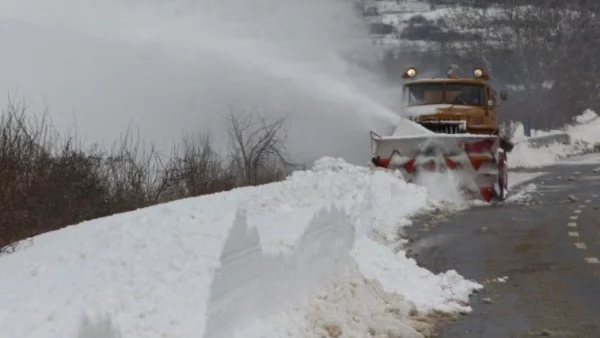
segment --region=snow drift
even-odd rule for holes
[[[398,244],[397,229],[410,224],[409,216],[439,205],[428,198],[426,189],[397,179],[392,173],[351,165],[339,159],[323,158],[310,170],[296,172],[283,182],[182,200],[87,222],[34,237],[32,244],[0,258],[0,330],[5,336],[37,338],[91,337],[102,334],[126,337],[224,337],[233,332],[244,332],[239,336],[312,337],[337,329],[349,337],[363,337],[374,331],[379,338],[400,332],[408,337],[419,337],[420,317],[431,311],[471,311],[467,304],[470,293],[482,285],[464,279],[453,271],[437,275],[419,267],[401,251],[395,254],[388,244]]]
[[[567,133],[570,137],[570,144],[554,143],[541,147],[533,147],[527,142],[528,138],[524,134],[524,129],[522,123],[516,123],[516,130],[512,140],[515,142],[515,147],[508,158],[510,168],[537,168],[556,163],[571,156],[583,154],[600,150],[599,146],[600,144],[600,119],[594,111],[588,109],[580,115],[576,117],[574,123],[566,126],[560,130],[542,131],[532,131],[532,136],[535,137],[555,134],[556,133]]]

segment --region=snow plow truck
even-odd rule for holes
[[[417,68],[411,67],[403,74],[404,82],[402,89],[403,107],[401,113],[405,118],[390,136],[383,136],[371,131],[372,162],[375,166],[392,170],[400,170],[407,181],[412,182],[423,172],[444,172],[450,170],[460,173],[459,185],[463,193],[491,202],[505,199],[508,191],[508,173],[507,154],[513,149],[513,143],[500,135],[497,113],[501,102],[507,99],[506,92],[497,93],[488,83],[489,77],[482,68],[475,68],[471,77],[458,77],[453,67],[449,68],[446,77],[423,78],[417,79]],[[407,122],[419,129],[416,135],[407,134]]]

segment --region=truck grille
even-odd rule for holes
[[[449,120],[444,120],[440,121],[421,121],[420,124],[432,131],[436,133],[444,133],[451,134],[466,133],[467,130],[466,125],[466,121],[454,120],[455,121]]]

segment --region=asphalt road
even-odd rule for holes
[[[600,172],[593,172],[600,164],[577,164],[546,167],[541,170],[547,173],[524,184],[534,183],[538,187],[528,200],[517,202],[506,202],[488,206],[478,207],[451,215],[445,220],[441,216],[419,220],[409,236],[413,239],[408,248],[410,253],[420,264],[437,273],[454,269],[467,278],[483,283],[485,288],[471,298],[472,313],[442,321],[434,337],[447,338],[467,338],[474,337],[499,338],[545,336],[560,337],[600,337]],[[504,282],[494,279],[508,277]]]

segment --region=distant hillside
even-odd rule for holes
[[[380,49],[385,71],[391,81],[401,81],[400,75],[409,66],[416,66],[423,73],[443,74],[449,65],[459,66],[459,72],[470,73],[474,66],[482,66],[490,73],[494,86],[499,89],[506,89],[512,92],[506,118],[521,119],[526,116],[532,118],[537,128],[549,128],[561,125],[587,108],[600,109],[600,95],[598,90],[600,74],[600,61],[597,57],[600,51],[600,0],[581,0],[576,2],[520,0],[516,5],[514,0],[357,0],[375,43]]]

